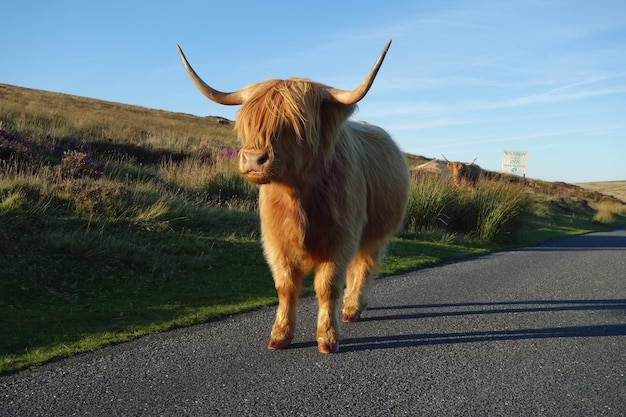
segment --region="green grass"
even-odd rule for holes
[[[236,142],[231,128],[214,118],[201,118],[0,85],[0,335],[0,374],[26,368],[62,357],[129,340],[147,334],[198,323],[277,302],[272,279],[263,257],[256,207],[257,190],[236,174]],[[562,198],[563,189],[545,183],[519,184],[509,179],[484,181],[475,192],[460,189],[442,178],[414,178],[405,229],[390,242],[381,274],[385,276],[506,248],[625,224],[623,204],[605,203],[598,209]],[[313,293],[311,278],[304,283],[303,294]]]
[[[3,371],[47,360],[56,356],[92,349],[108,343],[123,341],[139,335],[203,321],[272,302],[274,291],[257,239],[241,236],[216,237],[197,231],[147,230],[97,221],[90,223],[73,219],[48,219],[12,216],[3,218],[0,274],[3,278],[1,286],[0,308],[3,312],[0,322],[0,330],[4,336],[0,342]]]

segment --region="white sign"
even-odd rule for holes
[[[528,157],[528,151],[508,151],[504,150],[502,156],[502,164],[501,171],[504,173],[509,173],[519,175],[524,175],[527,173]]]

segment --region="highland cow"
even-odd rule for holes
[[[447,167],[451,174],[455,184],[461,187],[466,187],[471,190],[475,190],[482,173],[482,169],[477,165],[475,164],[475,160],[470,163],[465,163],[456,161],[454,162],[449,161],[444,157],[444,158],[447,163]]]
[[[269,349],[286,349],[294,337],[298,297],[304,276],[314,271],[314,286],[318,302],[317,341],[318,350],[323,353],[337,352],[339,348],[338,323],[341,295],[345,285],[341,320],[345,322],[356,321],[366,307],[365,291],[380,265],[386,243],[402,224],[408,196],[409,172],[403,154],[383,129],[366,123],[348,120],[356,108],[356,103],[366,95],[390,46],[390,41],[363,82],[354,90],[340,90],[305,79],[271,80],[250,85],[236,92],[224,93],[212,88],[202,81],[188,63],[179,46],[179,52],[186,70],[196,87],[210,100],[225,105],[241,105],[236,117],[235,128],[242,143],[239,164],[240,174],[251,182],[259,185],[259,207],[264,254],[272,272],[279,302],[268,345]]]

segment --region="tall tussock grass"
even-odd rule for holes
[[[595,222],[600,224],[611,225],[616,224],[618,216],[626,216],[626,204],[618,202],[612,201],[603,201],[596,203],[594,207],[596,211],[592,219]]]
[[[521,223],[518,217],[526,212],[530,205],[530,199],[522,186],[518,184],[513,184],[506,181],[483,181],[481,187],[477,189],[474,198],[470,199],[470,205],[477,207],[477,220],[474,229],[471,233],[480,241],[485,242],[490,242],[499,238],[512,237]]]
[[[451,183],[441,176],[436,174],[424,173],[413,177],[411,181],[411,187],[406,212],[407,225],[406,227],[408,232],[432,231],[438,229],[447,229],[453,219],[454,214],[449,211],[455,196],[457,190],[451,186]]]
[[[492,242],[499,239],[512,237],[519,226],[519,217],[529,209],[530,199],[522,185],[503,180],[481,180],[475,190],[458,187],[447,177],[423,172],[413,177],[407,210],[407,221],[406,230],[410,233],[427,232],[431,233],[436,231],[463,235],[464,237],[482,242]]]

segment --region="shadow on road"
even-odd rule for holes
[[[367,312],[386,311],[400,311],[396,314],[374,315],[360,318],[361,322],[369,321],[415,319],[437,317],[448,317],[457,316],[514,313],[551,312],[566,311],[583,311],[622,310],[626,316],[626,300],[614,299],[604,300],[554,300],[507,302],[479,303],[475,302],[452,304],[438,304],[416,305],[373,307],[368,308]],[[443,311],[428,311],[433,309],[446,309]],[[418,311],[408,312],[412,310]]]
[[[616,324],[612,325],[580,326],[537,329],[529,329],[498,331],[489,331],[446,333],[402,335],[346,339],[341,342],[341,352],[382,349],[391,349],[404,347],[430,345],[439,345],[476,342],[507,341],[530,339],[563,338],[618,336],[626,336],[626,324]]]
[[[387,349],[416,346],[498,341],[509,341],[531,339],[626,336],[626,323],[620,324],[590,325],[508,330],[495,330],[464,332],[436,333],[423,333],[353,338],[341,340],[341,351],[345,352],[366,350]],[[513,302],[439,304],[374,307],[367,310],[371,316],[362,317],[360,321],[390,321],[474,315],[485,315],[517,313],[567,312],[578,311],[587,312],[614,311],[626,317],[626,299],[604,299],[600,300],[548,300]]]

